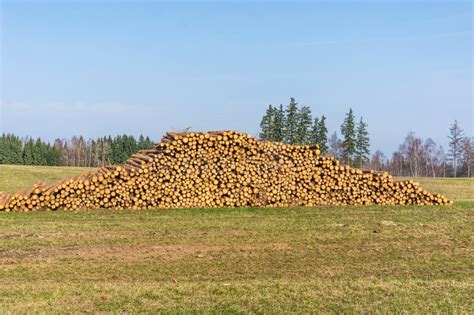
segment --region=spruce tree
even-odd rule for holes
[[[33,139],[30,138],[26,140],[23,150],[23,163],[26,165],[33,165],[34,163],[33,155],[34,149],[34,143]]]
[[[274,114],[275,110],[271,104],[270,104],[267,109],[265,114],[262,118],[260,125],[261,130],[259,134],[259,138],[262,140],[267,141],[272,141],[272,133],[274,118]]]
[[[8,164],[8,161],[10,153],[8,149],[7,144],[6,135],[4,134],[3,133],[1,138],[0,136],[0,164]]]
[[[342,157],[345,163],[352,165],[354,157],[356,150],[355,148],[356,144],[356,137],[355,128],[354,115],[352,109],[350,109],[346,116],[342,125],[341,126],[341,133],[343,137],[342,146],[343,144],[343,152]]]
[[[155,145],[153,141],[147,136],[145,139],[144,148],[145,149],[151,149],[155,147]]]
[[[448,157],[452,164],[453,172],[453,176],[457,178],[457,173],[458,163],[462,155],[463,149],[463,132],[456,119],[455,122],[451,125],[450,130],[450,135],[448,136],[449,140],[449,146]]]
[[[0,164],[10,164],[10,159],[11,153],[9,145],[9,141],[8,136],[10,135],[2,134],[2,137],[0,137]]]
[[[39,138],[34,142],[33,149],[33,165],[42,165],[42,156],[43,152],[42,148],[42,144]]]
[[[23,164],[22,153],[23,149],[23,145],[21,140],[19,137],[12,134],[3,134],[0,138],[0,164]]]
[[[320,125],[320,121],[318,117],[315,117],[311,128],[310,139],[311,139],[310,142],[311,145],[319,145],[320,141],[319,137],[320,135],[320,130],[319,132]]]
[[[285,116],[285,112],[281,103],[279,107],[280,108],[274,108],[272,119],[271,128],[271,139],[272,141],[281,142],[284,140],[284,132]]]
[[[51,144],[47,143],[45,149],[46,147],[46,155],[45,157],[46,161],[46,165],[51,166],[59,166],[60,152],[58,147],[50,145]]]
[[[127,156],[124,161],[126,160],[138,151],[138,145],[136,140],[134,136],[133,135],[129,135],[127,140],[128,144],[128,149],[127,154],[128,152]]]
[[[103,157],[102,155],[104,166],[106,163],[115,164],[116,164],[115,159],[116,161],[115,154],[114,146],[115,144],[110,134],[107,139],[104,141],[103,146]]]
[[[147,135],[147,137],[143,136],[143,134],[140,134],[137,144],[137,151],[140,150],[152,149],[154,146],[154,144]]]
[[[139,151],[140,150],[145,149],[145,136],[144,138],[143,134],[140,134],[137,145]]]
[[[360,167],[369,163],[370,155],[370,142],[369,135],[367,129],[367,124],[364,122],[362,117],[361,117],[357,127],[356,143],[355,164],[356,166]]]
[[[113,138],[112,137],[110,156],[110,163],[112,164],[116,164],[121,163],[118,161],[121,161],[121,151],[123,151],[122,146],[122,137],[119,135],[118,135]]]
[[[328,151],[328,129],[327,129],[325,121],[326,121],[326,116],[325,118],[324,114],[318,124],[318,143],[322,154],[326,154]]]
[[[120,148],[118,156],[119,156],[117,163],[121,163],[126,160],[127,155],[128,157],[129,151],[127,147],[127,135],[123,134],[125,135],[120,136],[118,142],[118,147]]]
[[[307,106],[303,106],[298,112],[297,121],[296,138],[295,136],[296,144],[307,144],[310,142],[310,138],[312,121],[311,109]]]
[[[290,98],[290,102],[285,111],[285,121],[283,131],[284,129],[284,142],[291,144],[295,144],[297,141],[298,115],[298,110],[297,103],[294,98]]]

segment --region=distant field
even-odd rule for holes
[[[411,179],[420,183],[422,187],[429,191],[443,194],[444,195],[453,200],[458,201],[462,200],[465,201],[474,201],[474,178],[434,178],[418,177],[416,178],[396,178],[397,180],[404,179]]]
[[[102,210],[73,212],[67,211],[16,213],[0,213],[0,313],[79,313],[199,312],[316,313],[474,313],[474,237],[474,179],[420,179],[421,183],[429,190],[444,193],[457,202],[452,206],[394,206],[288,208],[276,209],[196,209],[121,211]],[[85,169],[0,166],[0,190],[9,191],[29,187],[39,180],[49,181],[82,173]]]
[[[0,191],[11,193],[22,189],[26,189],[30,188],[39,181],[43,181],[47,183],[51,183],[58,180],[78,175],[95,169],[76,167],[62,167],[40,166],[5,165],[0,165]]]

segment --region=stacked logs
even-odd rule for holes
[[[42,183],[37,184],[30,190],[7,195],[0,195],[0,210],[11,211],[26,211],[68,209],[91,209],[108,208],[115,209],[241,207],[275,207],[329,205],[368,205],[372,204],[395,205],[417,205],[452,204],[446,197],[425,191],[414,181],[394,181],[389,173],[358,169],[340,164],[338,160],[331,157],[321,156],[317,146],[301,146],[259,141],[246,134],[231,131],[201,133],[167,133],[155,149],[139,151],[122,165],[103,167],[94,173],[88,173],[49,185]]]

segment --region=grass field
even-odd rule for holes
[[[474,181],[465,179],[441,180],[421,179],[421,183],[428,189],[443,193],[456,201],[451,207],[422,206],[382,207],[330,207],[267,209],[209,209],[118,211],[107,210],[70,212],[0,213],[0,312],[133,312],[167,311],[176,312],[202,311],[257,312],[349,312],[474,313],[474,245]],[[5,179],[4,167],[0,167],[0,190],[10,191],[41,179],[53,179],[46,169],[36,174],[16,175],[14,169],[7,167],[10,179]]]
[[[6,165],[0,165],[0,191],[7,193],[12,193],[24,189],[28,189],[40,181],[47,183],[51,183],[58,180],[75,176],[93,170],[92,168],[72,167],[61,167],[39,166]]]

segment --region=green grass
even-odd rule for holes
[[[28,189],[40,181],[43,181],[47,183],[51,183],[58,180],[68,178],[79,175],[95,169],[78,167],[61,167],[39,166],[8,165],[0,165],[0,191],[7,193],[12,193],[24,189]]]
[[[415,181],[419,182],[422,187],[429,191],[430,191],[442,194],[453,200],[474,201],[474,178],[433,178],[421,177],[413,178],[403,177],[401,178],[396,178],[397,180],[404,179],[412,179]]]
[[[203,209],[120,211],[103,210],[70,212],[0,213],[0,313],[30,313],[125,312],[129,313],[162,311],[171,312],[231,312],[284,313],[294,312],[353,313],[474,313],[474,275],[473,253],[474,217],[474,194],[471,180],[465,185],[456,180],[442,182],[426,180],[426,186],[430,184],[457,201],[450,207],[426,206],[317,207],[311,208],[260,209]],[[445,185],[458,185],[465,188],[450,189]]]
[[[283,209],[246,209],[110,211],[0,213],[0,312],[104,312],[197,311],[307,312],[318,310],[325,312],[438,312],[447,313],[458,312],[473,313],[474,305],[471,298],[474,293],[473,236],[473,202],[459,202],[451,207],[326,207]]]

